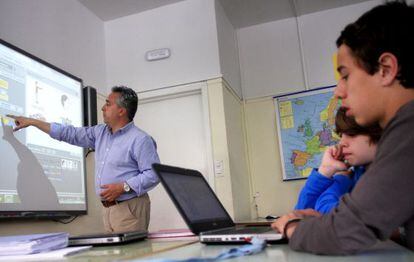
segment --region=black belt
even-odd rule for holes
[[[102,205],[107,208],[117,204],[119,204],[126,201],[130,200],[134,198],[136,198],[136,195],[135,197],[128,199],[124,200],[120,200],[108,201],[107,200],[101,201]]]

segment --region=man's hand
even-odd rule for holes
[[[14,131],[21,130],[19,129],[25,128],[31,125],[32,125],[32,121],[33,119],[21,116],[9,115],[6,116],[14,119],[14,120],[16,127],[12,130]]]
[[[282,216],[276,220],[271,225],[271,226],[275,231],[281,233],[282,235],[285,231],[284,230],[286,225],[290,220],[299,218],[301,217],[297,216],[292,212]],[[286,231],[286,235],[284,237],[288,238],[289,239],[293,233],[297,225],[297,221],[296,223],[290,223]]]
[[[288,228],[287,227],[285,231],[286,224],[291,220],[296,219],[301,219],[305,217],[318,217],[322,215],[318,212],[312,209],[306,209],[302,210],[296,210],[282,216],[270,225],[276,231],[280,233],[286,233],[285,237],[289,239],[292,235],[296,228],[298,222],[289,223]]]
[[[8,117],[13,118],[16,126],[13,130],[13,131],[17,131],[23,128],[25,128],[29,126],[34,126],[41,130],[42,131],[48,134],[50,133],[50,123],[37,119],[24,117],[23,116],[7,115]]]
[[[107,201],[114,201],[124,192],[123,183],[118,183],[120,184],[111,184],[103,185],[102,184],[101,189],[105,189],[100,193],[101,198]]]

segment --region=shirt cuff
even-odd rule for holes
[[[345,175],[337,174],[338,175],[334,175],[333,178],[336,181],[346,183],[351,183],[352,181],[352,180],[349,176]]]
[[[59,139],[61,133],[62,127],[60,124],[56,123],[51,123],[50,126],[50,131],[49,135],[54,139]]]
[[[312,173],[315,177],[316,178],[319,180],[323,180],[332,182],[333,180],[333,178],[330,178],[325,176],[320,173],[319,172],[317,168],[314,168],[314,169]]]

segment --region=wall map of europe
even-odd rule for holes
[[[333,87],[329,87],[280,96],[274,98],[277,122],[278,136],[283,173],[283,179],[287,180],[307,178],[313,168],[319,166],[323,153],[327,147],[336,144],[339,139],[335,132],[335,115],[340,103],[338,99],[333,97]]]

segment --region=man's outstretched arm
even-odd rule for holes
[[[13,131],[17,131],[23,128],[25,128],[29,126],[33,126],[48,134],[50,133],[50,123],[43,121],[37,119],[20,116],[11,115],[7,115],[7,117],[13,118],[16,126],[13,130]]]

